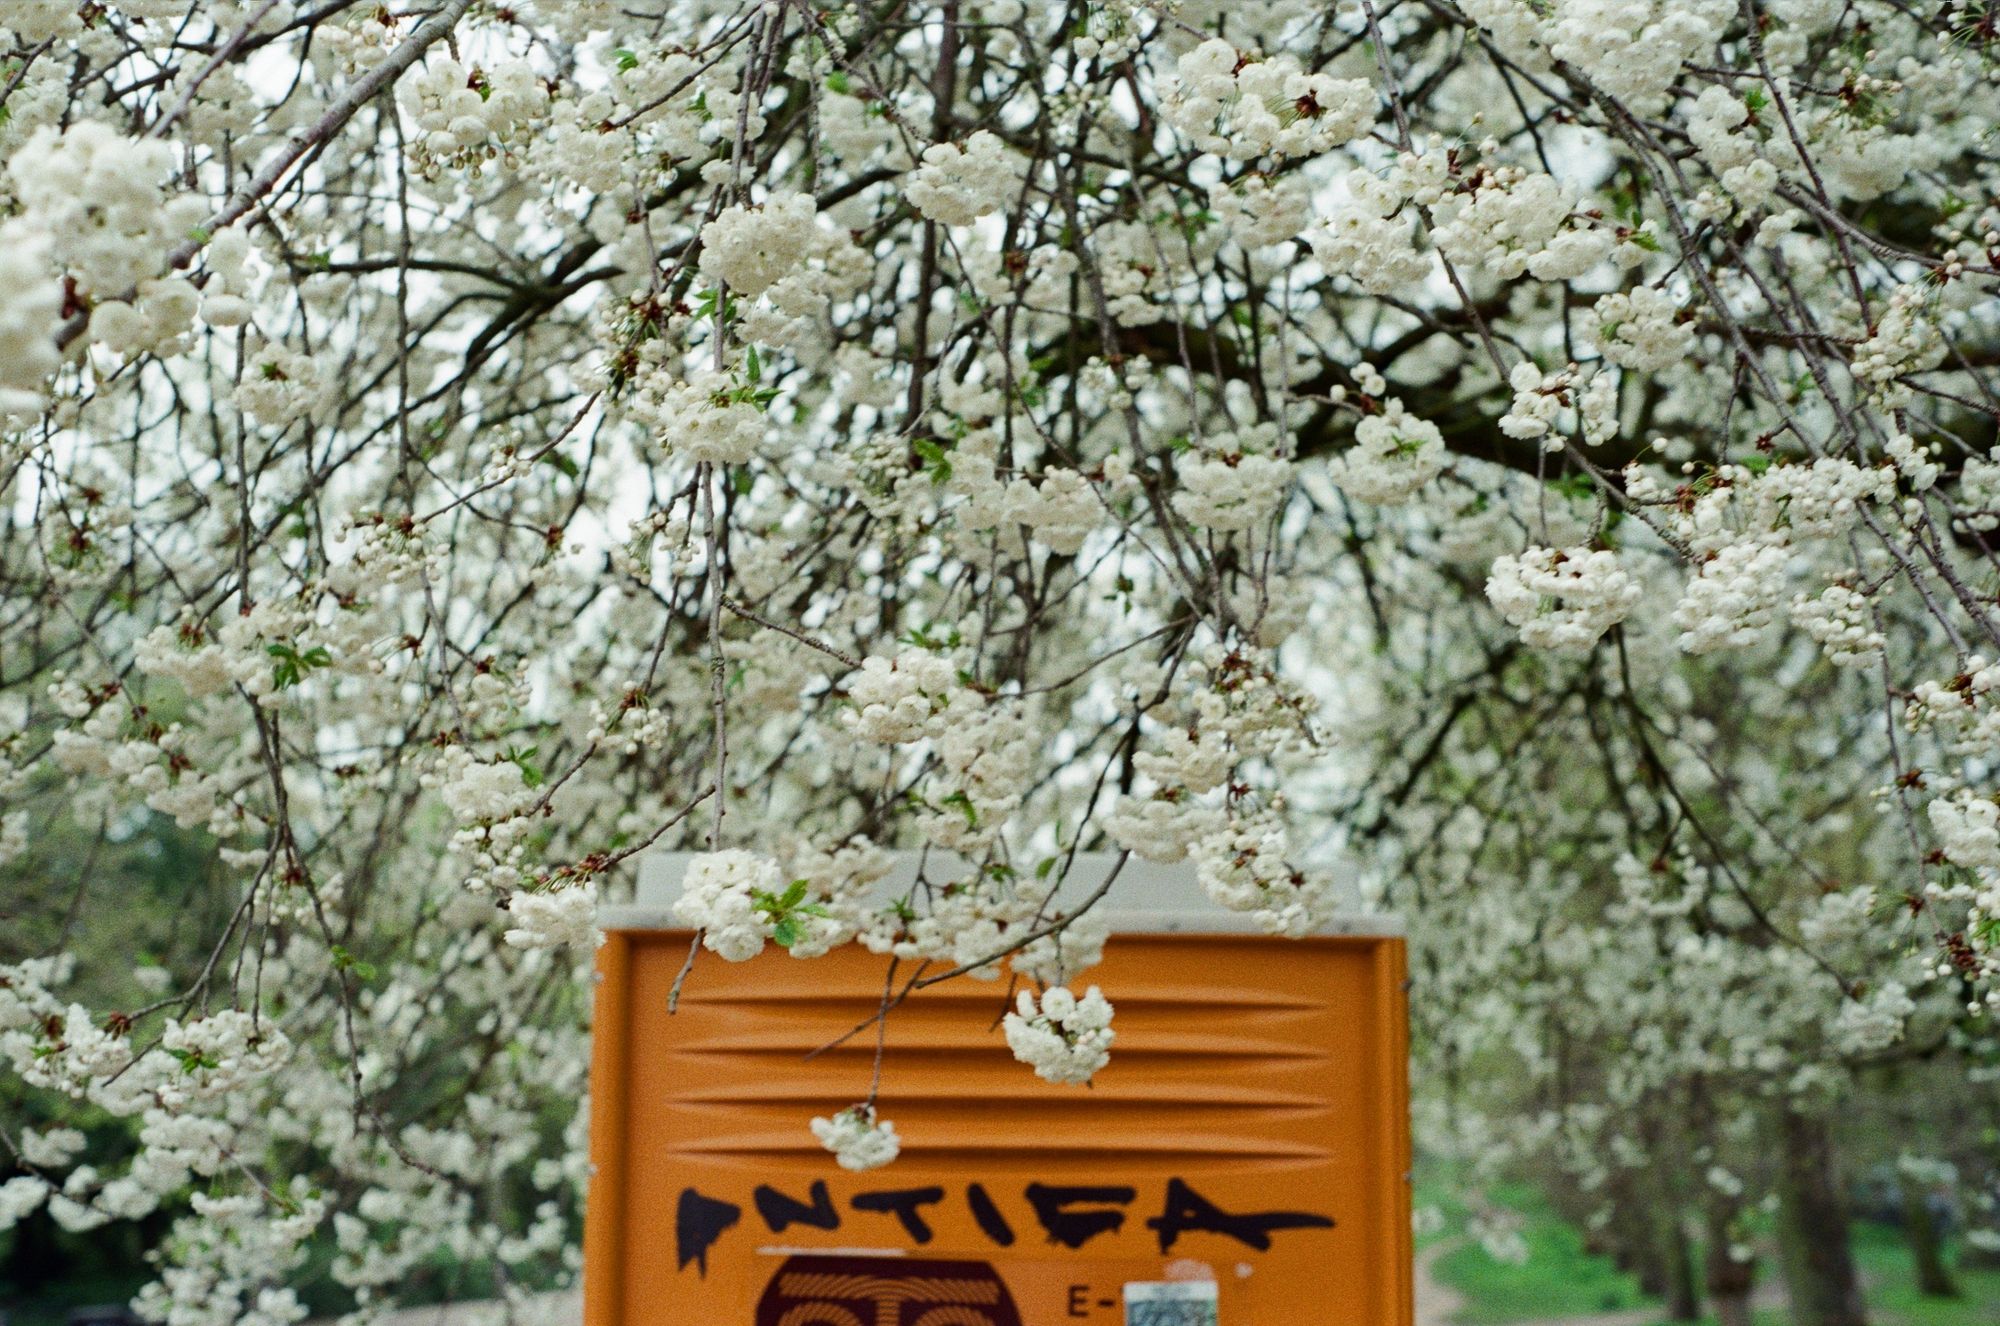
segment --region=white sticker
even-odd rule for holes
[[[1218,1326],[1218,1285],[1212,1280],[1191,1281],[1128,1282],[1123,1286],[1125,1326]]]

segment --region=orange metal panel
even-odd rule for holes
[[[631,1032],[631,958],[634,945],[632,934],[609,932],[598,950],[591,1075],[590,1159],[591,1171],[585,1217],[584,1257],[587,1267],[619,1268],[624,1264],[626,1170]],[[626,1319],[619,1275],[590,1276],[585,1305],[585,1326],[617,1326]]]
[[[1389,938],[1120,934],[1091,976],[1118,1008],[1113,1061],[1090,1089],[1047,1086],[1013,1059],[996,1027],[1005,987],[961,980],[918,994],[891,1017],[881,1103],[905,1143],[895,1164],[863,1175],[840,1171],[805,1126],[867,1094],[873,1036],[805,1058],[877,1009],[886,961],[854,948],[804,962],[773,950],[744,965],[703,958],[672,1018],[665,1001],[690,939],[684,931],[615,932],[601,951],[592,1095],[592,1177],[586,1233],[586,1323],[595,1326],[1109,1326],[1151,1319],[1132,1283],[1213,1279],[1219,1326],[1407,1326],[1413,1320],[1403,942]]]

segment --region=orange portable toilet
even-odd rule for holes
[[[1100,985],[1117,1009],[1112,1060],[1089,1088],[1049,1086],[1013,1058],[999,1029],[1007,984],[962,978],[915,993],[889,1019],[879,1108],[904,1142],[899,1160],[867,1173],[842,1171],[807,1126],[866,1097],[875,1046],[870,1034],[807,1058],[878,1010],[889,960],[854,946],[804,961],[775,948],[737,965],[703,953],[672,1016],[666,1002],[692,937],[671,916],[685,854],[647,859],[635,905],[604,908],[592,1073],[591,1162],[585,1245],[586,1326],[1409,1326],[1413,1322],[1404,942],[1382,918],[1358,918],[1302,940],[1267,936],[1206,900],[1191,871],[1130,861],[1102,903],[1114,929],[1102,963],[1075,982]],[[1101,882],[1113,858],[1079,856],[1061,896],[1076,898]]]

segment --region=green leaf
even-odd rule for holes
[[[966,818],[968,828],[977,829],[980,822],[977,811],[967,794],[961,790],[942,799],[942,805],[957,807]]]
[[[962,636],[955,626],[946,636],[941,638],[932,634],[928,627],[912,627],[900,638],[900,642],[918,648],[933,650],[954,648],[962,643]]]
[[[617,68],[621,71],[629,71],[637,67],[641,61],[635,51],[625,48],[619,48],[613,52]]]
[[[1582,500],[1591,496],[1595,491],[1595,481],[1586,473],[1569,473],[1554,481],[1551,485],[1558,493],[1572,500]]]
[[[331,951],[335,971],[344,971],[351,970],[358,979],[364,982],[372,982],[376,975],[376,968],[371,964],[357,959],[341,945],[334,945]]]
[[[325,646],[316,646],[303,653],[291,645],[280,642],[266,645],[266,654],[274,659],[273,684],[281,690],[300,684],[312,668],[330,666],[332,658]]]
[[[946,451],[938,442],[927,438],[918,438],[912,441],[912,449],[923,461],[934,485],[942,485],[950,480],[953,470]]]
[[[218,1062],[203,1052],[184,1049],[168,1049],[167,1053],[179,1061],[184,1072],[192,1074],[203,1069],[213,1069],[219,1067]]]
[[[520,771],[525,785],[530,788],[539,787],[545,780],[544,774],[532,761],[538,752],[538,747],[531,746],[524,749],[508,748],[503,754],[504,760],[515,765]]]

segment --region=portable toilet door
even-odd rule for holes
[[[998,1028],[1008,984],[960,978],[917,992],[888,1019],[879,1108],[902,1137],[902,1156],[877,1171],[841,1170],[806,1126],[865,1097],[876,1047],[870,1033],[814,1055],[880,1009],[889,960],[854,945],[805,961],[774,947],[744,964],[702,955],[672,1016],[667,1001],[693,937],[670,913],[687,854],[646,859],[635,905],[603,909],[592,1072],[591,1173],[586,1222],[586,1326],[1403,1326],[1413,1323],[1404,941],[1383,917],[1354,918],[1303,940],[1269,936],[1206,900],[1190,869],[1127,864],[1103,902],[1113,927],[1102,962],[1076,981],[1100,986],[1117,1008],[1111,1062],[1088,1087],[1049,1086],[1013,1058]],[[1114,856],[1077,857],[1062,895],[1074,899],[1102,882]],[[906,889],[917,866],[913,853],[889,883]]]

